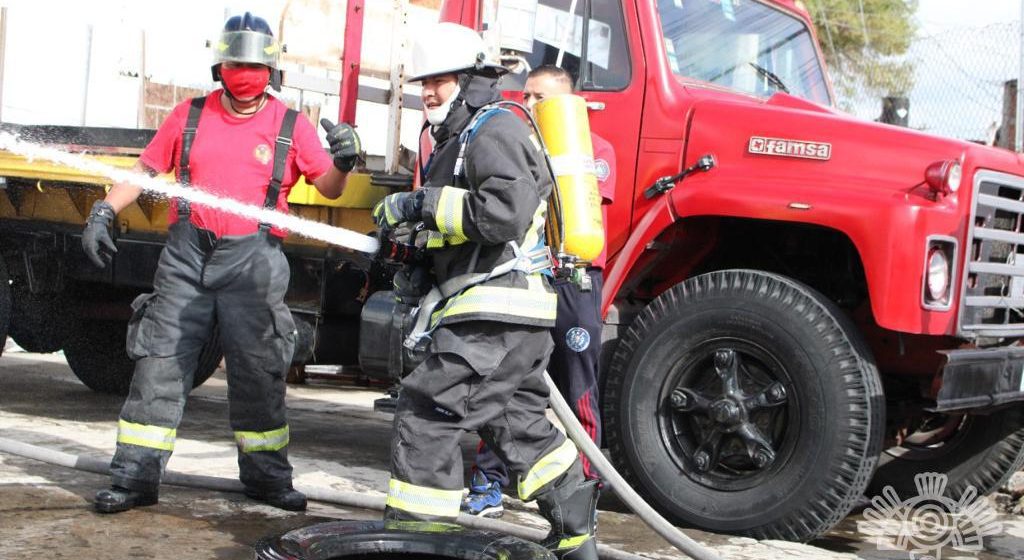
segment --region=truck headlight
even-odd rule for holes
[[[957,160],[941,160],[933,163],[926,168],[925,175],[925,180],[931,190],[937,195],[948,195],[957,192],[961,184],[962,176],[962,166]]]
[[[938,247],[933,247],[928,256],[927,281],[928,296],[932,300],[938,301],[944,298],[948,291],[949,283],[949,265],[948,260],[943,251]]]
[[[952,296],[953,263],[955,259],[956,241],[952,238],[940,237],[930,237],[927,241],[924,275],[924,284],[922,292],[922,303],[925,308],[940,310],[948,310],[951,304]]]

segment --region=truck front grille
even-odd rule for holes
[[[960,334],[970,337],[1003,337],[1024,335],[1024,178],[995,172],[981,171],[974,177],[974,195],[963,289],[960,319]]]

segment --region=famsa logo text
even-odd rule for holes
[[[829,160],[831,156],[831,144],[827,143],[760,137],[755,136],[750,138],[748,146],[748,151],[753,154],[757,154],[814,159],[819,160]]]

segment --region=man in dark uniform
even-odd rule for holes
[[[135,299],[127,340],[127,353],[137,361],[131,387],[119,417],[116,452],[111,463],[112,486],[97,493],[94,507],[105,514],[157,503],[161,476],[174,447],[176,435],[201,350],[218,323],[227,366],[229,414],[238,449],[239,474],[248,496],[285,510],[305,510],[307,497],[292,488],[292,468],[288,460],[289,431],[285,409],[285,376],[294,352],[295,326],[284,300],[291,270],[280,246],[285,231],[184,200],[172,202],[168,237],[153,280],[154,292]],[[163,123],[135,166],[136,172],[154,174],[175,170],[180,183],[245,203],[287,212],[287,195],[302,174],[325,196],[338,198],[357,157],[360,142],[350,126],[343,124],[329,127],[330,156],[323,149],[312,124],[265,91],[268,85],[279,90],[281,77],[277,64],[280,49],[267,22],[248,13],[228,19],[215,50],[213,76],[224,88],[178,105]],[[106,266],[116,249],[109,230],[116,214],[137,199],[142,189],[130,183],[118,183],[92,207],[82,238],[84,252],[99,266]]]
[[[403,380],[396,411],[386,520],[454,520],[459,513],[463,484],[460,440],[465,431],[476,430],[516,476],[520,499],[537,500],[541,514],[551,523],[551,532],[544,542],[559,558],[596,560],[596,481],[585,481],[576,446],[544,417],[549,394],[543,376],[552,347],[549,329],[554,325],[557,299],[531,258],[543,247],[544,217],[553,183],[538,142],[522,119],[507,110],[484,107],[501,98],[495,84],[503,68],[487,62],[483,42],[472,29],[444,22],[422,33],[413,51],[414,80],[422,83],[422,97],[435,146],[423,170],[422,189],[390,195],[373,211],[383,228],[421,220],[427,231],[435,285],[421,301],[414,331],[407,342],[426,343],[427,358]],[[401,289],[412,274],[399,274],[395,287]]]

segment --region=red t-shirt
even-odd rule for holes
[[[262,110],[250,118],[239,118],[229,114],[221,104],[222,89],[209,93],[201,115],[190,154],[191,186],[218,196],[228,197],[246,204],[263,207],[272,172],[275,143],[287,108],[285,104],[271,96]],[[322,146],[310,121],[300,116],[296,121],[276,208],[286,214],[288,210],[287,197],[292,187],[303,174],[310,183],[326,173],[332,164],[330,156]],[[182,135],[191,101],[185,101],[176,106],[139,158],[143,164],[161,174],[174,169],[178,175]],[[259,222],[193,203],[191,207],[191,220],[194,225],[212,231],[216,236],[253,234],[258,228]],[[169,223],[177,222],[177,201],[171,201]],[[287,232],[275,227],[270,233],[283,238]]]
[[[595,168],[599,192],[602,198],[602,217],[605,231],[608,232],[608,223],[607,206],[613,202],[615,193],[615,154],[612,145],[607,141],[596,134],[591,133],[591,137],[595,163]],[[602,268],[606,265],[607,247],[607,236],[606,234],[605,246],[591,264],[592,267]]]

